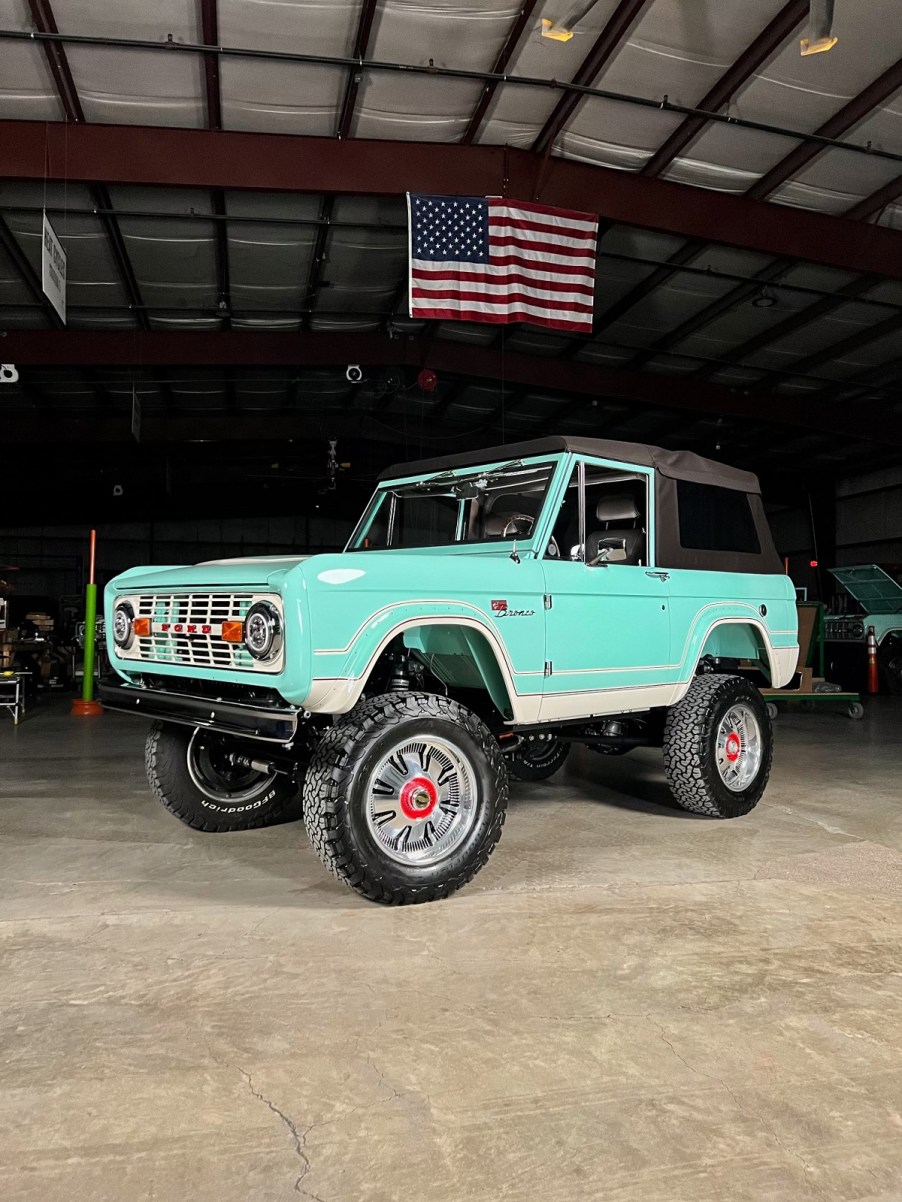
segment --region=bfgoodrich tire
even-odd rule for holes
[[[765,704],[757,689],[742,677],[711,674],[696,677],[684,698],[668,711],[664,732],[663,751],[665,772],[674,798],[684,809],[717,818],[734,818],[748,813],[758,802],[765,789],[771,768],[773,749],[771,724]]]
[[[508,789],[506,768],[496,740],[474,713],[445,697],[413,692],[378,696],[363,702],[326,732],[314,752],[304,785],[304,818],[311,843],[328,870],[366,899],[386,904],[408,904],[443,899],[464,885],[484,866],[499,839],[506,811]]]
[[[571,747],[570,743],[556,739],[530,741],[527,736],[519,747],[504,758],[510,775],[522,781],[531,782],[546,780],[559,770],[567,760]]]
[[[289,807],[298,797],[298,782],[288,775],[263,773],[231,763],[229,753],[239,750],[246,754],[266,754],[256,747],[240,744],[229,736],[169,723],[155,722],[147,738],[145,748],[145,764],[148,780],[157,799],[178,819],[194,829],[215,833],[245,830],[267,826],[285,818]]]

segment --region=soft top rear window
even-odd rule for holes
[[[760,554],[761,548],[748,494],[741,491],[683,480],[677,480],[680,543],[684,548],[714,551]]]

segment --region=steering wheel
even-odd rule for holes
[[[502,537],[514,536],[515,537],[526,537],[531,533],[535,520],[533,516],[520,513],[515,513],[507,516],[504,527],[502,531]],[[527,529],[523,530],[518,529],[515,523],[524,522],[528,523]]]

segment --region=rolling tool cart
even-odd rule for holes
[[[797,602],[799,622],[800,666],[792,681],[784,689],[764,688],[760,690],[771,719],[777,719],[781,705],[789,702],[798,703],[800,710],[809,711],[821,706],[843,707],[850,718],[857,720],[863,718],[865,711],[858,692],[842,690],[826,681],[824,675],[826,625],[825,618],[825,606],[821,603]],[[815,675],[815,667],[819,674]]]

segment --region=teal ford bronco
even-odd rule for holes
[[[574,742],[610,756],[643,746],[662,747],[665,776],[679,806],[711,817],[732,818],[752,810],[765,788],[772,760],[772,728],[755,683],[783,686],[793,675],[798,655],[795,591],[775,552],[755,476],[687,453],[622,442],[552,437],[388,468],[343,552],[285,558],[251,558],[128,570],[108,584],[105,601],[110,661],[118,676],[101,687],[105,706],[151,717],[145,764],[153,792],[172,813],[196,830],[231,831],[276,823],[300,791],[311,844],[327,867],[360,895],[383,903],[414,903],[445,897],[471,879],[490,857],[504,822],[509,776],[535,782],[559,770]]]

